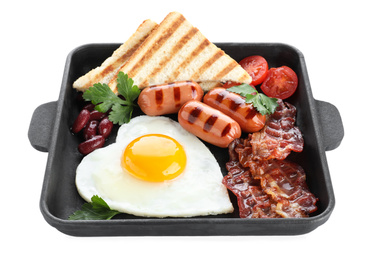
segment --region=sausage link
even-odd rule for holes
[[[191,81],[180,81],[166,84],[151,86],[143,89],[140,94],[138,98],[138,104],[142,111],[146,114],[151,116],[162,115],[168,114],[177,113],[183,104],[190,100],[201,100],[204,94],[202,89],[198,83]]]
[[[179,111],[178,116],[178,120],[181,126],[188,131],[205,141],[220,147],[225,148],[235,139],[241,137],[241,129],[238,123],[234,120],[220,111],[209,106],[199,101],[193,100],[184,104]]]
[[[250,104],[245,103],[245,99],[239,95],[235,93],[227,91],[225,88],[218,87],[211,90],[203,97],[203,102],[210,106],[219,110],[232,118],[237,122],[238,122],[241,128],[245,132],[255,132],[260,131],[264,127],[266,120],[266,116],[261,114]]]

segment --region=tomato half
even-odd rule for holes
[[[296,91],[298,84],[298,78],[295,72],[290,68],[286,66],[275,68],[271,68],[268,72],[267,76],[261,86],[261,89],[267,96],[276,98],[285,99],[291,96]]]
[[[263,82],[267,75],[268,69],[268,64],[264,57],[257,55],[253,55],[255,56],[250,56],[243,59],[238,63],[248,72],[248,74],[252,77],[252,81],[251,84],[255,86],[260,84]]]

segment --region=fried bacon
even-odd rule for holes
[[[250,143],[252,150],[250,155],[253,156],[253,160],[263,160],[274,159],[283,160],[289,155],[291,151],[300,152],[303,150],[304,141],[300,131],[295,125],[296,109],[293,105],[278,99],[278,106],[276,110],[267,121],[265,127],[260,131],[249,135]]]
[[[239,213],[241,218],[300,218],[307,217],[312,213],[317,210],[316,203],[318,199],[309,191],[306,182],[306,176],[302,166],[284,159],[289,155],[291,151],[300,152],[303,150],[303,138],[299,129],[294,126],[296,113],[295,107],[280,100],[278,109],[269,119],[264,129],[259,132],[251,134],[245,139],[235,139],[229,146],[229,154],[230,160],[226,165],[229,174],[223,178],[223,183],[230,191],[236,195],[239,208]]]
[[[223,184],[232,192],[236,195],[239,208],[240,218],[303,218],[316,211],[317,207],[315,206],[317,199],[309,190],[306,183],[306,176],[304,170],[298,165],[292,162],[285,160],[267,160],[265,161],[252,161],[249,167],[244,167],[239,161],[231,161],[226,164],[228,175],[224,177]]]
[[[265,193],[260,185],[260,180],[253,178],[249,170],[245,169],[239,162],[233,161],[229,161],[226,165],[228,171],[228,175],[223,178],[223,184],[231,191],[236,195],[239,211],[240,218],[281,218],[281,216],[276,213],[276,206],[268,194]]]
[[[253,178],[260,180],[260,184],[266,194],[268,194],[275,203],[276,201],[276,213],[284,217],[306,217],[317,209],[316,205],[317,199],[309,190],[306,183],[306,176],[302,167],[295,163],[285,160],[268,160],[266,161],[253,161],[250,168]]]

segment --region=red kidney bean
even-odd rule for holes
[[[103,146],[105,142],[105,138],[103,136],[99,135],[96,135],[90,139],[83,142],[79,144],[78,149],[81,154],[86,155],[97,149],[102,147]]]
[[[82,109],[77,118],[75,120],[72,127],[72,131],[73,133],[77,133],[81,131],[85,126],[88,122],[90,118],[90,114],[89,110],[85,109]]]
[[[98,133],[104,137],[105,138],[107,138],[110,134],[113,127],[113,123],[107,118],[109,117],[104,117],[100,122],[98,126]]]
[[[86,126],[84,129],[84,136],[85,140],[89,140],[90,139],[94,136],[97,135],[97,131],[99,122],[96,120],[91,120]]]
[[[86,105],[85,105],[83,109],[86,109],[90,111],[91,113],[94,109],[95,105],[91,103],[90,103]]]
[[[96,110],[94,110],[90,112],[90,120],[98,120],[98,121],[102,119],[106,116],[106,113],[103,113]]]

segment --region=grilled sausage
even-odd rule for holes
[[[225,88],[218,87],[211,90],[204,96],[203,101],[204,103],[221,111],[232,118],[237,122],[238,122],[241,128],[245,132],[256,132],[260,130],[264,127],[266,120],[266,116],[261,114],[250,104],[245,103],[245,99],[239,95],[235,93],[227,91]]]
[[[182,105],[186,102],[190,100],[201,100],[203,96],[203,91],[199,84],[195,82],[191,81],[180,81],[166,84],[151,86],[144,89],[141,92],[138,99],[138,104],[142,111],[146,114],[152,116],[168,114],[177,113]]]
[[[178,113],[178,120],[181,126],[188,131],[205,141],[220,147],[225,148],[235,139],[241,137],[241,129],[238,123],[223,113],[199,101],[192,100],[194,101],[189,101],[182,106]]]

